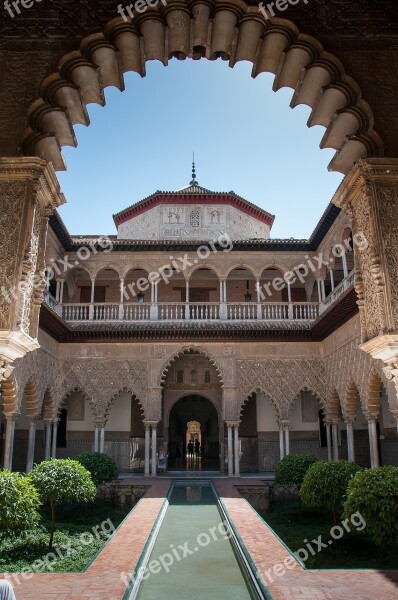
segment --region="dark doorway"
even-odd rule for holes
[[[169,419],[169,439],[168,446],[169,466],[171,470],[220,470],[219,426],[217,410],[211,402],[202,396],[191,394],[180,399],[172,408]],[[188,446],[191,440],[192,446]]]

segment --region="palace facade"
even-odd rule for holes
[[[279,459],[289,453],[310,453],[325,459],[349,458],[364,465],[397,464],[397,390],[384,374],[382,363],[360,350],[360,331],[353,257],[367,251],[368,243],[364,232],[352,233],[351,219],[333,204],[329,205],[309,240],[279,240],[269,237],[274,217],[234,193],[213,192],[200,186],[193,175],[190,185],[176,192],[157,192],[114,216],[117,236],[71,236],[57,212],[51,217],[45,259],[46,290],[40,311],[38,340],[41,347],[16,360],[11,378],[3,386],[3,405],[19,407],[5,418],[5,466],[29,471],[35,461],[51,457],[72,457],[85,449],[106,452],[116,459],[121,470],[155,475],[158,448],[167,449],[169,469],[189,468],[214,469],[236,476],[243,472],[273,471]],[[199,441],[198,456],[191,457],[189,441]]]

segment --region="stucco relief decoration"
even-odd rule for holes
[[[15,289],[17,283],[16,279],[17,265],[16,240],[18,240],[21,226],[21,219],[25,186],[24,182],[15,182],[11,187],[8,182],[0,181],[0,193],[2,204],[2,208],[0,212],[0,229],[2,233],[1,249],[0,274],[1,287],[5,290],[5,294],[0,294],[0,329],[11,329],[11,312],[13,304],[11,294]]]
[[[391,296],[391,302],[390,302],[395,331],[398,331],[398,184],[382,185],[378,188],[378,192],[380,209],[380,219],[383,243],[390,283],[389,289]]]

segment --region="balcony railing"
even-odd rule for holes
[[[239,321],[256,320],[280,322],[286,321],[301,322],[313,322],[328,308],[338,300],[344,292],[354,285],[354,270],[329,294],[324,302],[319,303],[311,302],[248,302],[218,303],[214,302],[188,303],[171,302],[145,303],[70,303],[58,304],[50,294],[46,293],[44,302],[64,320],[71,323],[88,322],[101,322],[105,323],[118,322],[165,321]]]
[[[355,272],[356,271],[352,270],[345,279],[340,282],[328,296],[322,304],[322,312],[324,311],[337,301],[348,289],[354,286],[355,280]]]

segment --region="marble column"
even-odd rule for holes
[[[26,472],[27,474],[32,470],[34,462],[35,441],[36,437],[36,421],[32,419],[29,423],[29,429],[28,448],[26,468]]]
[[[151,468],[151,473],[152,477],[156,477],[157,473],[156,455],[157,453],[157,423],[152,423],[152,447]]]
[[[52,430],[53,428],[52,437],[52,447],[51,456],[52,458],[56,458],[57,438],[57,432],[58,422],[54,422],[53,425]]]
[[[51,457],[51,441],[52,427],[51,422],[45,422],[45,460],[49,460]]]
[[[144,470],[144,474],[145,476],[149,476],[150,472],[150,429],[151,427],[149,423],[144,423],[145,427],[145,455]]]
[[[6,430],[5,443],[4,466],[4,470],[12,470],[13,454],[14,441],[15,423],[17,415],[6,416]]]
[[[346,422],[347,434],[347,438],[348,456],[348,460],[352,462],[355,462],[355,457],[354,436],[353,424],[350,420]]]
[[[237,477],[241,476],[240,475],[240,453],[239,434],[238,430],[239,428],[239,424],[235,424],[234,427],[234,467],[235,473],[233,474]]]
[[[280,460],[282,460],[283,459],[285,455],[284,450],[284,429],[282,425],[279,425],[279,440],[280,456]]]
[[[94,440],[94,452],[98,453],[99,451],[99,426],[97,425],[95,425]]]
[[[233,464],[233,437],[232,432],[233,426],[231,423],[227,423],[227,441],[228,463],[228,477],[233,476],[234,467]]]
[[[333,460],[338,461],[339,459],[338,438],[338,423],[336,422],[332,422],[332,427],[331,425],[332,430],[333,450]]]
[[[284,427],[285,447],[285,454],[287,457],[290,453],[290,426],[287,424],[285,424]]]
[[[100,438],[99,451],[102,455],[104,453],[105,435],[105,424],[101,424],[100,429]]]
[[[331,427],[330,423],[326,423],[325,425],[326,429],[327,445],[327,451],[328,461],[332,461],[332,442]]]
[[[377,468],[380,464],[379,450],[378,445],[377,425],[375,417],[368,420],[369,439],[371,462],[371,468]]]

